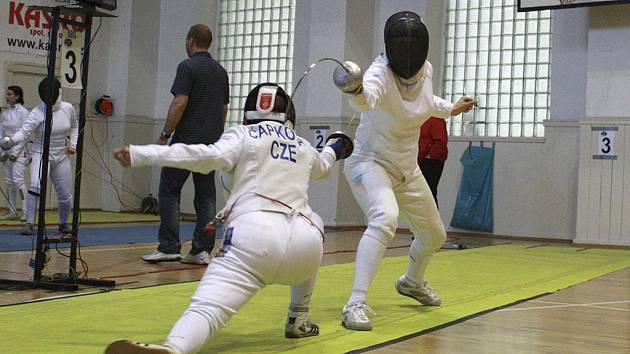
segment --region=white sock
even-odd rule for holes
[[[58,204],[59,220],[59,224],[66,224],[68,221],[68,217],[71,211],[72,207],[72,200],[71,198],[64,201],[59,201]]]
[[[194,312],[187,311],[176,323],[170,332],[164,345],[170,346],[175,348],[182,354],[197,353],[202,349],[206,341],[212,337],[211,329],[208,320],[201,315]]]
[[[26,222],[29,223],[34,224],[35,215],[36,211],[39,206],[39,197],[32,195],[34,194],[28,193],[26,197],[27,208],[26,217]]]
[[[411,244],[410,251],[408,269],[406,275],[407,280],[411,282],[417,286],[421,285],[424,279],[424,275],[427,267],[432,257],[432,254],[422,254],[422,246],[418,240],[416,236]]]
[[[12,187],[8,188],[7,188],[9,203],[9,211],[12,213],[17,215],[16,200],[16,189]]]
[[[315,275],[303,283],[291,286],[291,302],[288,311],[288,317],[297,317],[301,315],[307,314],[309,311],[309,306],[315,283],[317,275]]]
[[[355,267],[355,273],[353,287],[351,295],[348,301],[348,304],[359,302],[365,302],[368,289],[376,274],[379,265],[384,255],[387,246],[375,237],[364,234],[359,243],[356,256]]]
[[[26,200],[25,200],[27,193],[26,187],[23,185],[18,189],[23,213],[25,219],[26,216],[27,210]]]

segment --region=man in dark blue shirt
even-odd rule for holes
[[[186,38],[186,50],[189,58],[180,63],[171,90],[174,97],[169,108],[165,126],[156,144],[165,145],[171,137],[170,143],[199,144],[211,144],[218,140],[223,132],[229,99],[229,84],[227,72],[219,63],[212,58],[208,51],[212,41],[212,33],[206,25],[197,24],[191,27]],[[214,172],[207,174],[192,173],[195,192],[194,203],[197,219],[191,250],[184,258],[180,256],[181,243],[179,237],[180,202],[181,190],[191,171],[165,167],[161,172],[159,195],[160,224],[158,249],[153,253],[142,257],[146,262],[180,261],[184,263],[208,264],[215,239],[205,234],[205,227],[216,210],[216,194],[214,180]]]

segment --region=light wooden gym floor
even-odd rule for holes
[[[552,294],[489,313],[431,332],[400,342],[388,343],[368,352],[386,354],[411,353],[630,353],[630,267]],[[139,260],[141,255],[153,252],[157,244],[136,244],[107,246],[83,247],[81,253],[88,265],[90,277],[115,280],[118,288],[132,288],[199,280],[206,267],[173,263],[149,264]],[[361,231],[327,231],[324,247],[323,265],[353,262]],[[27,279],[32,276],[32,269],[27,266],[31,252],[0,252],[0,278]],[[36,289],[14,291],[0,290],[0,306],[69,295],[64,292],[54,292]],[[390,247],[385,256],[406,255],[412,236],[400,233]],[[541,242],[490,239],[483,237],[459,238],[459,241],[481,245],[510,242],[518,244],[540,244]],[[52,250],[53,257],[47,268],[48,273],[67,272],[67,259],[55,254]],[[77,293],[84,294],[101,291],[101,289],[84,287]],[[188,251],[189,243],[183,246],[182,252]],[[567,247],[566,242],[557,245]]]

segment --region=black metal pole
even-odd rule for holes
[[[82,169],[82,165],[84,138],[84,130],[86,123],[86,106],[89,64],[91,34],[92,20],[92,16],[88,14],[85,19],[85,26],[83,52],[83,57],[81,67],[81,80],[82,86],[79,110],[79,118],[78,137],[76,149],[76,166],[74,192],[73,209],[72,230],[73,240],[71,244],[71,248],[69,264],[69,276],[76,281],[76,272],[77,250],[80,210],[80,200]]]
[[[53,93],[54,86],[58,31],[61,7],[55,7],[52,12],[52,20],[49,35],[48,61],[47,88],[45,103],[46,113],[43,147],[40,169],[40,175],[39,208],[37,236],[34,281],[37,282],[41,280],[42,270],[45,263],[45,254],[43,249],[44,243],[44,237],[46,225],[45,220],[46,199],[47,189],[49,153],[50,138],[52,127],[53,106],[54,102]]]

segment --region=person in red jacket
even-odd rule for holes
[[[431,117],[421,126],[419,143],[418,164],[422,173],[426,180],[433,195],[436,205],[438,205],[437,194],[437,187],[448,155],[446,121],[443,119]]]

